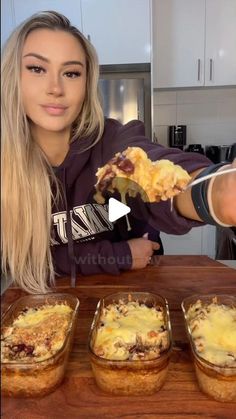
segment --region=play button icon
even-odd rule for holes
[[[108,218],[110,222],[113,222],[126,215],[131,211],[130,207],[122,203],[116,199],[114,198],[109,198],[108,207]]]

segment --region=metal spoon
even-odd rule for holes
[[[220,171],[209,174],[202,177],[194,180],[187,185],[183,190],[184,191],[191,187],[204,181],[212,178],[215,177],[226,174],[227,173],[236,172],[236,167],[234,168],[230,168]]]

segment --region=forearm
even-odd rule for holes
[[[230,226],[236,226],[236,158],[231,165],[224,166],[221,170],[222,172],[227,169],[234,169],[234,172],[233,172],[216,177],[213,182],[210,195],[211,195],[212,205],[215,215],[220,222],[227,224]],[[210,199],[210,196],[207,198]]]

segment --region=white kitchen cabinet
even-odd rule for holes
[[[150,63],[151,59],[151,0],[78,0],[2,0],[2,37],[3,41],[8,37],[12,29],[34,13],[45,10],[54,10],[63,14],[89,38],[97,50],[100,64],[115,64]]]
[[[163,244],[164,250],[164,254],[169,255],[206,255],[210,257],[215,257],[215,233],[216,229],[214,226],[206,225],[207,226],[193,228],[190,232],[184,235],[173,235],[169,234],[161,233],[161,237]]]
[[[150,22],[150,0],[81,0],[82,9],[83,33],[89,38],[96,49],[99,57],[100,64],[114,64],[143,63],[150,62],[151,35]]]
[[[14,27],[14,23],[12,9],[12,5],[10,1],[8,0],[2,0],[1,3],[1,46],[3,46],[3,45],[9,36],[12,31]]]
[[[204,82],[204,36],[205,14],[205,0],[153,0],[152,14],[153,22],[153,86],[156,88],[181,87],[188,86],[202,86]]]
[[[11,4],[11,11],[13,23],[13,28],[19,24],[24,20],[29,17],[33,14],[40,11],[53,10],[63,14],[68,17],[72,24],[76,25],[80,29],[82,28],[81,13],[81,7],[80,0],[71,0],[67,1],[63,0],[39,0],[35,1],[29,0],[9,0],[8,3]],[[4,7],[4,20],[7,15],[7,11]]]
[[[169,88],[203,86],[232,85],[236,85],[236,0],[153,0],[153,88]]]
[[[209,86],[226,85],[236,85],[236,0],[206,0],[206,40],[205,63],[205,85]]]

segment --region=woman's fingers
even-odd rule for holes
[[[158,250],[160,248],[160,244],[156,242],[151,241],[149,240],[151,244],[153,252],[154,250]],[[148,233],[143,233],[145,234],[141,237],[148,240]]]
[[[160,245],[158,243],[151,241],[146,238],[142,237],[143,238],[132,239],[128,241],[128,245],[129,244],[132,257],[132,269],[140,269],[145,267],[149,263],[154,251],[159,249]]]
[[[152,244],[152,250],[154,251],[159,249],[160,248],[160,244],[156,242],[151,242]]]

